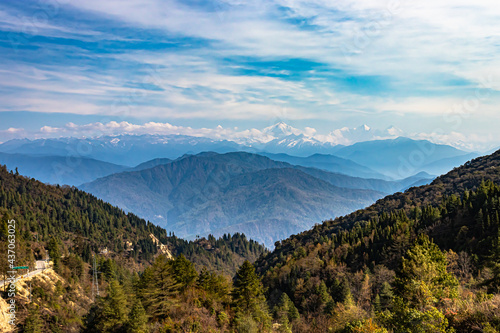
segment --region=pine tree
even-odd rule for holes
[[[454,332],[448,328],[448,319],[439,311],[437,307],[445,298],[455,298],[459,295],[457,290],[458,282],[454,276],[447,272],[447,261],[445,256],[438,246],[429,240],[428,236],[422,235],[407,252],[397,273],[394,285],[395,296],[394,300],[393,311],[387,318],[387,325],[396,332],[449,333]]]
[[[43,323],[41,318],[40,313],[39,307],[35,305],[33,303],[29,305],[28,312],[28,316],[25,321],[24,330],[25,333],[38,333],[43,331]]]
[[[263,288],[260,280],[256,274],[254,266],[247,260],[246,260],[239,269],[234,280],[234,289],[232,293],[234,303],[237,308],[246,312],[251,311],[252,309],[263,295]]]
[[[96,328],[102,332],[114,332],[122,329],[122,328],[126,323],[128,319],[128,313],[129,311],[127,303],[128,303],[122,287],[117,280],[112,280],[109,285],[107,290],[108,294],[100,305],[102,313],[97,323],[95,324]]]
[[[193,264],[188,260],[187,260],[183,254],[181,254],[172,262],[173,272],[176,280],[180,285],[182,290],[184,290],[190,286],[194,284],[198,275],[195,269]]]
[[[447,261],[446,257],[436,244],[430,241],[428,236],[421,236],[402,260],[401,269],[398,271],[394,285],[394,290],[397,296],[402,298],[405,303],[412,307],[423,308],[429,305],[433,305],[444,298],[456,298],[458,282],[456,278],[451,274],[447,272]]]
[[[140,282],[142,299],[148,314],[149,314],[155,318],[166,318],[172,306],[177,303],[176,297],[181,286],[175,281],[172,267],[166,257],[163,255],[157,258],[152,266],[148,267],[145,271]]]
[[[328,290],[324,281],[321,281],[317,291],[319,297],[320,297],[322,305],[324,305],[330,301],[332,300],[332,298],[328,291]]]
[[[231,288],[230,283],[224,276],[219,274],[215,272],[210,272],[205,268],[203,268],[198,277],[197,282],[197,287],[207,293],[209,298],[213,300],[219,300],[227,299]]]
[[[53,237],[52,237],[47,245],[50,258],[53,262],[56,269],[58,268],[61,255],[58,241]]]
[[[300,316],[298,311],[294,304],[291,300],[286,293],[282,293],[282,294],[278,303],[274,308],[273,311],[277,320],[281,324],[280,331],[287,332],[291,332],[292,327],[291,322],[299,318]]]
[[[380,296],[380,301],[381,311],[386,310],[391,308],[394,295],[392,288],[388,282],[384,282],[381,289],[379,296]]]
[[[237,311],[239,311],[246,315],[249,315],[259,322],[262,328],[267,328],[270,324],[270,317],[265,298],[262,284],[258,276],[256,275],[254,266],[247,260],[246,260],[239,269],[234,280],[234,288],[232,293],[233,303]]]
[[[335,279],[331,289],[331,294],[334,302],[339,303],[344,303],[350,297],[352,302],[352,296],[348,281],[346,279],[342,279],[342,281]]]
[[[373,302],[373,311],[377,313],[378,312],[382,311],[381,299],[379,294],[377,294]]]
[[[148,325],[147,327],[148,318],[145,310],[140,300],[136,300],[130,312],[129,316],[129,320],[127,330],[128,333],[148,333]]]

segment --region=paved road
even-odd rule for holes
[[[33,271],[32,271],[28,273],[20,274],[17,275],[17,279],[20,280],[25,279],[23,278],[31,277],[40,273],[43,272],[43,269],[38,269]],[[9,283],[10,281],[11,280],[4,281],[6,280],[2,280],[1,282],[0,280],[0,287],[2,287],[6,282]]]

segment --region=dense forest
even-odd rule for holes
[[[14,217],[19,221],[20,253],[25,253],[21,263],[28,263],[47,249],[62,280],[53,288],[42,281],[35,283],[32,303],[26,300],[18,328],[24,332],[378,332],[500,332],[500,151],[492,155],[476,159],[438,178],[431,184],[386,197],[368,208],[318,225],[310,230],[276,243],[274,251],[270,252],[239,234],[186,242],[132,215],[123,212],[76,189],[52,187],[2,170],[0,200],[2,221]],[[97,254],[102,294],[93,300],[90,295],[90,266],[92,254]],[[168,247],[165,252],[153,239]],[[109,254],[100,254],[103,248],[108,248]],[[4,221],[2,235],[6,232]]]
[[[492,155],[476,159],[435,180],[431,185],[419,187],[381,199],[371,207],[331,221],[327,221],[311,230],[276,243],[276,250],[258,260],[256,265],[266,287],[269,305],[278,304],[283,295],[290,298],[302,317],[291,322],[293,331],[339,332],[497,332],[500,328],[499,292],[500,274],[500,223],[499,219],[500,197],[500,151]]]
[[[34,267],[34,261],[44,259],[49,256],[54,265],[54,269],[63,279],[64,283],[55,290],[42,281],[34,287],[33,297],[38,306],[47,332],[79,330],[83,327],[83,318],[91,301],[92,258],[95,254],[102,290],[106,289],[111,278],[117,278],[122,284],[132,279],[153,263],[158,256],[173,258],[181,254],[191,262],[197,271],[217,272],[223,280],[233,276],[238,268],[245,260],[254,261],[267,250],[261,245],[252,240],[248,240],[243,234],[226,235],[217,239],[212,236],[191,241],[186,241],[132,214],[128,214],[86,193],[75,188],[46,185],[0,167],[0,260],[2,281],[8,271],[7,248],[7,222],[13,218],[16,222],[16,265]],[[23,327],[25,318],[30,310],[21,298],[18,311],[19,326]],[[61,295],[65,295],[61,306],[55,305]],[[67,301],[77,305],[65,307]]]

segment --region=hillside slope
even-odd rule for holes
[[[281,294],[286,293],[307,323],[295,321],[296,332],[320,332],[336,326],[335,332],[344,332],[345,327],[377,327],[384,326],[395,331],[405,331],[450,332],[452,327],[456,332],[482,332],[490,327],[500,328],[500,313],[498,309],[500,285],[500,217],[500,150],[493,154],[475,159],[435,180],[429,185],[414,188],[384,198],[367,208],[316,226],[311,230],[298,234],[278,243],[274,251],[260,258],[256,263],[257,270],[262,274],[271,305],[277,304]],[[445,279],[430,280],[438,261]],[[451,290],[446,280],[455,288],[460,284],[460,289],[454,289],[453,294],[446,294]],[[410,289],[419,284],[428,289]]]
[[[188,156],[167,164],[136,172],[126,172],[109,176],[81,186],[82,189],[118,206],[127,211],[133,212],[183,237],[193,238],[197,235],[205,235],[209,233],[221,235],[227,232],[244,231],[251,238],[270,246],[277,240],[311,227],[315,223],[366,206],[382,196],[378,191],[339,188],[323,180],[314,177],[285,163],[273,161],[267,157],[246,153],[231,153],[225,154],[205,153],[194,156]]]
[[[408,214],[417,207],[434,206],[439,206],[444,199],[451,196],[462,197],[466,191],[475,191],[485,181],[490,181],[496,184],[500,184],[500,150],[493,154],[475,159],[443,176],[438,177],[429,185],[411,188],[405,192],[393,194],[379,200],[374,204],[366,208],[338,218],[334,220],[330,220],[316,226],[311,230],[293,236],[281,243],[267,258],[271,258],[281,251],[287,251],[285,247],[295,246],[300,243],[304,244],[315,241],[318,237],[326,237],[333,236],[340,231],[349,230],[356,226],[368,223],[374,219],[380,218],[382,215],[402,211]]]
[[[15,219],[22,240],[19,244],[20,248],[34,246],[36,238],[42,245],[56,237],[65,251],[78,255],[87,263],[90,259],[91,253],[97,253],[106,248],[110,254],[118,260],[122,260],[138,268],[150,262],[154,256],[162,252],[159,246],[154,239],[165,245],[174,256],[183,253],[196,264],[203,262],[205,266],[211,267],[231,274],[245,259],[254,260],[265,251],[264,247],[242,235],[235,235],[218,239],[211,237],[203,247],[197,244],[203,240],[189,242],[179,238],[163,229],[133,215],[102,201],[89,194],[75,188],[45,185],[35,180],[16,175],[0,166],[0,221],[4,224],[7,218]],[[22,262],[34,259],[24,255],[17,258]],[[236,252],[231,249],[236,244],[241,245]],[[219,251],[208,251],[209,247]],[[0,229],[3,237],[5,229]]]

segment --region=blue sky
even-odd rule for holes
[[[194,128],[263,128],[282,120],[300,129],[313,128],[323,136],[337,129],[365,124],[381,130],[394,125],[409,136],[481,150],[500,145],[498,103],[500,99],[500,9],[494,0],[456,1],[359,0],[355,1],[299,0],[212,1],[132,0],[70,0],[20,1],[9,0],[0,2],[0,141],[18,137],[72,135],[67,123],[85,126],[90,124],[114,122],[138,125],[152,122]]]

